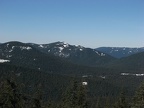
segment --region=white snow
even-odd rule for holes
[[[82,85],[88,85],[88,83],[86,82],[82,82]]]
[[[99,56],[100,55],[99,52],[95,51],[95,54],[96,52]]]
[[[12,48],[13,50],[15,46],[12,46]]]
[[[14,51],[12,50],[12,49],[8,51],[10,52]]]
[[[43,48],[44,46],[43,45],[39,45],[39,47]]]
[[[84,75],[81,77],[88,77],[88,75]]]
[[[66,48],[69,47],[69,44],[66,43],[62,46]]]
[[[25,50],[23,49],[28,50],[32,49],[33,48],[29,47],[20,46],[21,50]]]
[[[121,73],[121,75],[130,75],[130,73]]]
[[[7,44],[7,48],[9,45],[10,44]]]
[[[101,56],[105,56],[105,54],[103,53],[101,53]]]
[[[9,57],[12,57],[12,55],[9,55]]]
[[[137,74],[125,73],[121,73],[121,75],[126,75],[126,76],[130,75],[137,76],[144,76],[144,74]]]
[[[137,76],[144,76],[144,74],[134,74]]]
[[[104,53],[100,53],[96,51],[94,52],[100,56],[105,56],[105,54]]]
[[[0,63],[9,62],[11,61],[9,60],[0,59]]]
[[[63,47],[59,47],[60,51],[58,52],[61,52],[64,48]]]
[[[107,77],[103,76],[100,76],[100,78],[105,79]]]
[[[83,49],[80,49],[80,51],[83,51]]]

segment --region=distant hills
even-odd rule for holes
[[[135,72],[140,71],[143,73],[144,71],[144,52],[139,52],[141,53],[138,53],[131,55],[127,57],[122,58],[112,62],[110,64],[108,67],[114,68],[122,70],[126,70],[129,71],[130,70]]]
[[[31,45],[42,52],[46,53],[47,54],[52,54],[59,57],[64,58],[69,61],[76,64],[91,66],[99,66],[106,65],[104,64],[111,62],[109,61],[115,60],[115,58],[105,53],[95,50],[96,49],[86,48],[85,47],[78,45],[71,45],[67,43],[61,42],[54,42],[56,43],[44,44],[29,44]]]
[[[136,48],[130,50],[130,48],[116,48],[111,51],[114,52],[119,52],[120,56],[122,53],[122,51],[128,52],[132,52],[128,55],[125,54],[126,57],[118,59],[119,58],[115,58],[110,55],[100,51],[97,51],[102,48],[98,48],[97,50],[80,46],[72,45],[62,42],[58,42],[47,44],[38,44],[26,43],[18,42],[14,41],[16,42],[9,42],[1,44],[0,45],[0,57],[1,61],[5,61],[3,60],[10,61],[5,63],[7,63],[30,68],[39,70],[46,71],[53,73],[72,74],[77,73],[77,74],[88,73],[102,72],[103,71],[107,68],[122,70],[143,70],[144,66],[142,64],[144,60],[143,49],[144,48],[134,49]],[[95,67],[96,67],[100,69],[96,69]],[[108,49],[112,49],[113,48],[108,48]],[[83,69],[82,70],[82,71],[79,70]],[[117,51],[114,50],[119,50]],[[94,67],[94,68],[93,68],[90,67]]]
[[[72,63],[63,58],[53,55],[55,54],[49,53],[44,53],[40,50],[28,44],[19,42],[9,42],[0,45],[0,59],[3,61],[10,61],[8,62],[4,62],[7,64],[11,64],[28,68],[33,69],[35,69],[41,71],[45,71],[49,73],[63,74],[72,75],[78,75],[91,74],[95,74],[102,73],[108,71],[106,68],[97,68],[93,67],[93,68],[86,66],[80,65],[80,64],[78,65],[76,61],[76,63]]]
[[[144,47],[140,48],[135,48],[121,47],[100,47],[95,49],[97,50],[104,53],[108,54],[114,57],[119,58],[126,57],[140,52],[144,52]]]

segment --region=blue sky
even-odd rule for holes
[[[94,48],[103,46],[130,47],[144,47],[144,0],[0,0],[0,43],[11,41],[16,41],[38,43],[49,43],[59,41],[64,41],[71,44],[81,45],[86,47],[90,47]]]

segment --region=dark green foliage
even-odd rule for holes
[[[19,92],[18,87],[14,81],[8,79],[4,81],[1,81],[0,86],[0,107],[5,108],[23,108],[24,104],[24,102],[22,94]]]
[[[133,107],[131,108],[144,108],[144,83],[142,83],[142,84],[136,92],[136,94],[134,98]]]
[[[126,96],[124,92],[125,91],[122,91],[119,98],[114,106],[114,108],[129,108],[128,101],[127,101],[125,96]]]
[[[102,108],[101,105],[100,98],[98,98],[96,102],[95,108]]]
[[[87,96],[86,87],[80,83],[76,82],[78,81],[73,81],[71,85],[66,91],[63,96],[63,98],[62,105],[60,105],[64,108],[88,108],[88,103]]]
[[[120,69],[118,70],[125,71],[129,71],[137,73],[139,72],[140,73],[144,71],[144,64],[143,66],[144,62],[144,52],[140,52],[142,53],[138,53],[127,57],[122,58],[118,60],[114,61],[108,65],[108,67],[113,68]]]

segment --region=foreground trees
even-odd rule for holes
[[[1,108],[23,108],[24,106],[24,102],[22,94],[19,92],[18,87],[14,81],[8,80],[6,80],[0,83],[0,104]]]
[[[132,107],[133,108],[144,108],[144,83],[143,83],[136,92],[136,93],[134,97],[134,101]]]
[[[88,108],[88,102],[87,98],[86,87],[80,83],[79,83],[76,81],[72,81],[70,88],[69,86],[68,88],[64,94],[63,97],[61,104],[61,107],[64,108]]]
[[[43,95],[41,90],[39,87],[37,90],[34,94],[34,96],[30,95],[25,95],[20,89],[20,88],[14,80],[10,80],[8,79],[6,80],[0,81],[0,108],[144,108],[144,83],[142,84],[136,92],[135,97],[134,95],[133,101],[128,101],[124,92],[121,92],[120,97],[116,100],[116,104],[112,104],[109,99],[105,100],[105,103],[102,103],[100,99],[101,98],[97,98],[97,101],[96,101],[94,106],[92,106],[88,100],[89,100],[87,93],[87,86],[81,84],[81,82],[75,80],[71,82],[70,86],[69,86],[63,94],[62,99],[58,102],[55,103],[55,102],[50,101],[46,102],[42,99],[42,95]]]

